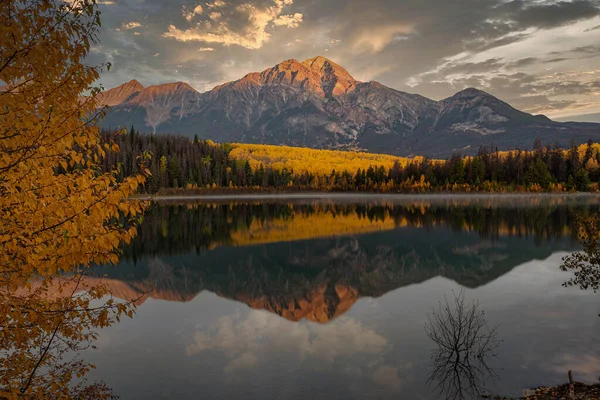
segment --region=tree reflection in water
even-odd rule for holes
[[[591,289],[596,293],[600,287],[600,215],[586,218],[576,217],[578,239],[583,247],[582,251],[573,253],[568,255],[563,258],[563,264],[559,267],[564,271],[572,271],[574,276],[562,285],[567,286],[576,286],[584,290]]]
[[[496,327],[489,328],[486,321],[484,312],[479,309],[479,301],[469,303],[465,301],[464,290],[457,295],[453,293],[454,298],[452,304],[444,296],[444,303],[440,302],[438,309],[429,314],[425,329],[427,336],[434,341],[437,347],[432,355],[432,370],[429,375],[427,383],[435,389],[445,399],[463,399],[476,397],[481,394],[483,387],[489,379],[496,377],[495,370],[488,365],[489,359],[495,357],[500,341],[496,339],[497,331]]]

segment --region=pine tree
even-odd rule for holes
[[[536,158],[535,161],[531,161],[529,165],[525,174],[525,182],[530,185],[535,184],[539,184],[544,190],[548,187],[552,180],[552,177],[546,165],[541,158]]]
[[[580,169],[579,169],[575,177],[575,189],[578,191],[586,191],[588,190],[588,186],[590,182],[587,171],[584,171],[586,170],[582,168]]]

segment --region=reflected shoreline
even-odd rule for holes
[[[589,203],[590,200],[597,200],[600,205],[600,193],[585,193],[581,192],[571,193],[452,193],[426,194],[390,194],[357,192],[353,193],[341,192],[305,192],[301,193],[266,193],[213,194],[199,195],[146,195],[136,196],[135,199],[156,201],[161,203],[178,202],[194,202],[198,201],[205,202],[255,201],[318,200],[329,200],[338,202],[389,201],[396,203],[402,203],[416,201],[427,201],[435,204],[456,201],[462,201],[474,202],[494,200],[495,204],[502,205],[503,201],[528,200],[583,200]]]

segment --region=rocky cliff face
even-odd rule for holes
[[[506,103],[484,92],[471,88],[438,102],[418,95],[397,91],[376,82],[359,82],[342,67],[322,56],[303,61],[287,60],[260,73],[250,73],[241,79],[218,86],[206,93],[199,93],[183,82],[143,88],[136,80],[101,94],[101,103],[113,106],[103,125],[110,127],[135,125],[140,130],[177,133],[225,142],[230,141],[326,148],[359,149],[404,155],[446,156],[456,151],[474,153],[481,146],[493,143],[502,149],[531,147],[535,138],[539,137],[546,143],[558,142],[566,146],[572,138],[582,143],[590,138],[600,140],[600,124],[570,125],[554,122],[543,116],[535,116],[516,110]]]

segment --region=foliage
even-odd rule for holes
[[[180,187],[188,189],[207,190],[218,188],[231,188],[338,191],[363,191],[419,193],[437,191],[468,192],[544,191],[587,190],[589,182],[600,179],[598,164],[600,157],[600,146],[591,142],[578,148],[574,147],[567,151],[557,147],[543,147],[540,140],[536,141],[536,150],[532,152],[521,150],[501,152],[494,148],[481,148],[476,156],[466,157],[456,154],[448,160],[431,160],[421,157],[403,158],[379,154],[311,149],[282,146],[239,144],[221,144],[195,139],[192,143],[186,137],[170,135],[151,136],[137,134],[133,130],[125,137],[116,137],[105,131],[105,138],[116,141],[124,150],[121,154],[107,157],[104,166],[105,171],[121,165],[122,177],[138,171],[132,161],[146,153],[154,154],[150,166],[153,175],[146,188],[147,192],[154,193],[163,189]]]
[[[578,191],[587,191],[590,180],[588,174],[588,173],[585,169],[581,168],[576,172],[575,177],[575,189]]]
[[[213,183],[219,186],[228,187],[230,182],[243,186],[251,184],[250,180],[254,179],[254,173],[249,173],[249,164],[231,158],[227,146],[223,145],[217,145],[210,141],[190,140],[181,136],[171,135],[153,135],[139,134],[132,128],[127,134],[121,135],[117,132],[103,131],[102,136],[105,141],[113,141],[122,151],[118,153],[108,154],[101,164],[104,171],[110,171],[118,167],[119,173],[117,178],[121,181],[129,176],[139,174],[143,172],[136,160],[141,159],[147,160],[143,168],[147,168],[151,174],[148,178],[145,188],[150,192],[155,192],[162,188],[186,187],[188,184],[197,187],[210,187]],[[263,178],[256,177],[257,181]]]
[[[530,161],[529,165],[525,174],[525,182],[531,185],[537,184],[542,188],[547,188],[552,181],[552,177],[547,166],[540,157],[534,161]]]
[[[144,203],[125,201],[145,181],[141,175],[133,175],[117,183],[117,173],[113,171],[101,173],[97,163],[109,153],[120,150],[115,144],[102,142],[95,123],[102,113],[96,110],[95,96],[101,89],[93,86],[101,68],[82,63],[96,39],[100,23],[98,10],[93,0],[64,1],[60,0],[11,0],[0,2],[0,36],[6,39],[0,47],[0,81],[5,83],[0,95],[0,398],[75,398],[107,397],[111,394],[104,385],[85,386],[82,378],[89,368],[85,362],[67,358],[71,351],[80,349],[95,338],[94,329],[106,326],[124,313],[132,315],[131,305],[108,302],[92,308],[91,301],[108,295],[105,287],[86,287],[80,283],[86,267],[93,263],[109,263],[118,261],[116,251],[121,241],[129,242],[136,232],[136,222],[144,207]],[[72,378],[78,378],[80,383],[71,385]],[[83,288],[84,294],[74,295]]]
[[[588,218],[578,217],[577,221],[578,227],[578,239],[583,246],[583,250],[579,252],[575,252],[563,257],[563,262],[560,268],[564,271],[571,271],[574,275],[563,286],[576,286],[584,290],[591,289],[595,292],[600,289],[600,217],[596,215]]]
[[[316,175],[327,175],[333,170],[341,171],[345,170],[354,175],[357,170],[366,166],[383,167],[388,170],[397,162],[404,166],[412,159],[388,155],[348,151],[322,150],[284,146],[245,144],[234,144],[231,156],[238,159],[249,160],[252,167],[256,168],[261,165],[267,165],[276,169],[285,169],[298,172],[303,171]],[[418,157],[419,161],[423,157]]]

